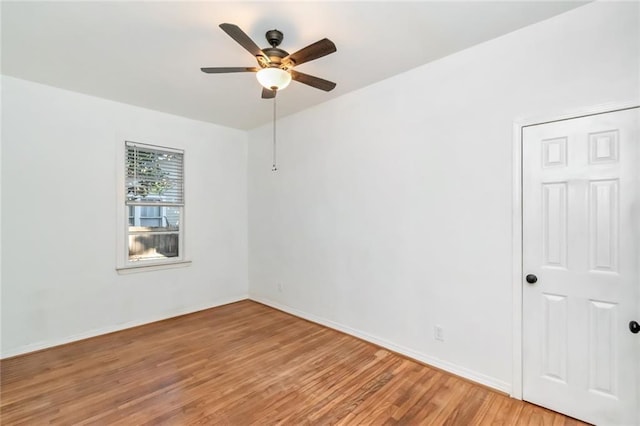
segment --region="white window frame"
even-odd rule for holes
[[[119,274],[124,274],[188,266],[192,263],[186,256],[185,231],[186,202],[180,206],[180,223],[178,231],[178,256],[164,259],[142,260],[129,260],[129,206],[125,187],[127,169],[126,162],[127,143],[143,148],[183,154],[183,197],[187,198],[184,193],[186,189],[186,157],[184,149],[135,142],[128,139],[123,142],[120,138],[117,149],[117,182],[118,188],[116,192],[117,198],[117,232],[116,269]],[[152,205],[162,206],[167,204],[159,203]]]

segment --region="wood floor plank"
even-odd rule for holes
[[[371,344],[250,301],[249,300],[0,361],[0,423],[10,425],[70,424],[77,425],[198,425],[325,425],[329,424],[476,425],[582,425],[577,421],[539,407],[516,400],[437,369],[426,366]]]

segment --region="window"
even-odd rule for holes
[[[152,265],[183,260],[183,239],[182,235],[184,211],[183,171],[184,151],[130,142],[125,143],[125,186],[126,232],[128,249],[126,265]]]

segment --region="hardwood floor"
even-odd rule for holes
[[[514,399],[346,335],[288,315],[251,301],[244,301],[233,304],[1,361],[0,423],[7,425],[73,424],[128,425],[140,424],[291,425],[307,424],[498,425],[577,425],[582,423],[545,409]]]

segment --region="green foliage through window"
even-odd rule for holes
[[[140,147],[133,145],[128,145],[126,162],[127,178],[127,199],[133,201],[181,202],[182,186],[182,167],[183,155],[179,153],[165,152]]]

